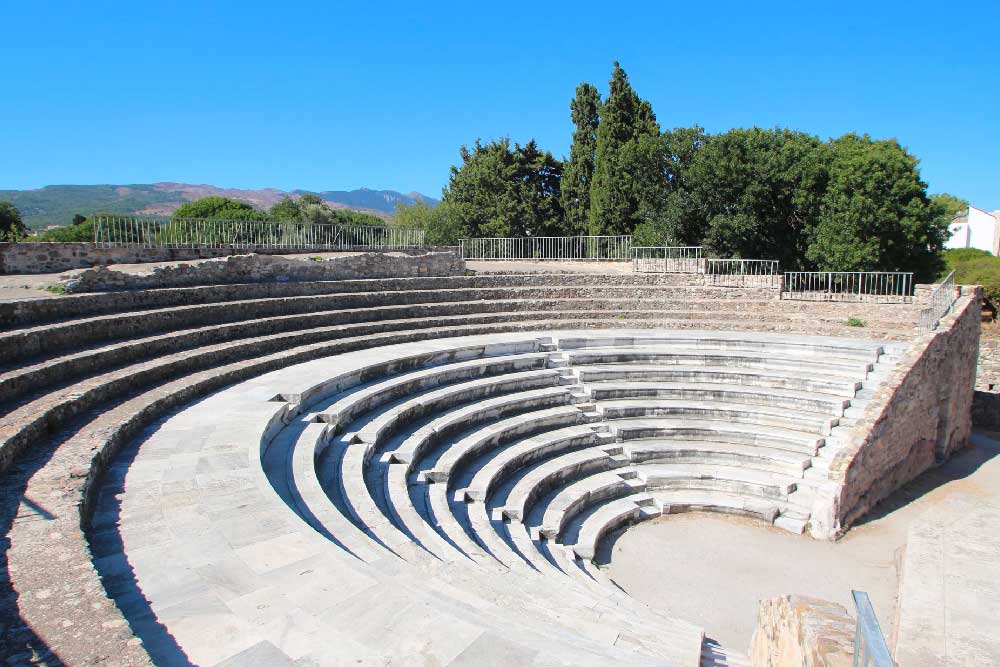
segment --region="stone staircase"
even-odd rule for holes
[[[871,339],[904,343],[912,336],[917,311],[909,305],[871,306],[864,328],[845,326],[859,305],[778,301],[769,290],[702,288],[668,276],[494,275],[461,277],[210,286],[82,295],[0,304],[0,469],[5,477],[8,590],[0,592],[5,658],[33,644],[40,654],[58,645],[62,661],[143,664],[149,651],[121,630],[123,605],[106,575],[104,586],[88,565],[103,562],[103,545],[124,530],[98,507],[98,492],[129,469],[115,454],[173,412],[233,384],[238,387],[291,366],[319,368],[324,360],[364,357],[367,370],[266,388],[270,394],[248,397],[259,413],[283,406],[285,416],[267,424],[268,445],[254,463],[266,472],[267,486],[302,525],[360,562],[386,563],[411,557],[421,569],[452,561],[487,571],[555,568],[584,588],[574,605],[608,586],[598,568],[583,559],[566,560],[566,543],[542,536],[544,508],[563,489],[619,470],[631,496],[650,481],[635,468],[666,465],[666,458],[633,459],[655,442],[618,427],[640,420],[673,421],[675,434],[700,445],[718,441],[720,422],[738,424],[762,443],[799,411],[819,414],[822,402],[796,394],[839,396],[850,403],[827,433],[812,434],[823,441],[786,497],[772,498],[779,526],[808,525],[797,501],[850,421],[894,355],[894,343],[884,343],[868,374],[855,380],[811,355],[722,347],[704,355],[698,345],[652,345],[655,355],[636,356],[643,346],[590,345],[586,330],[641,329],[690,333],[695,340],[714,330],[750,340],[758,331],[849,338],[865,348]],[[698,467],[764,451],[778,463],[790,457],[726,434],[723,447],[691,449],[677,472],[655,477],[640,515],[712,505],[733,510],[731,498],[771,494],[783,484],[736,474],[710,481]],[[487,341],[462,353],[444,344],[430,357],[415,353],[409,362],[385,352],[390,346],[428,344],[468,336],[513,336],[532,345],[498,352]],[[62,610],[82,602],[94,610],[70,632],[62,628]],[[468,455],[447,460],[445,444],[467,442]],[[575,330],[565,341],[523,334],[553,330]],[[623,346],[631,357],[601,361],[584,355],[620,352]],[[519,486],[518,480],[543,464],[556,467]],[[59,559],[47,557],[52,535],[60,535]],[[653,413],[638,415],[632,403],[659,403]],[[633,601],[611,594],[609,605],[631,609]],[[594,487],[615,502],[626,494]],[[631,627],[630,612],[623,612],[621,628]],[[318,405],[338,395],[342,405]],[[489,465],[500,450],[510,457]],[[511,429],[493,428],[512,419]]]

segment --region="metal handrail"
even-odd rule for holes
[[[617,236],[597,236],[497,237],[469,238],[460,240],[463,258],[475,260],[628,260],[631,256],[631,235],[619,235]]]
[[[914,288],[913,272],[839,272],[835,271],[819,272],[796,271],[784,273],[782,298],[800,300],[841,301],[870,301],[912,303]]]
[[[632,246],[634,272],[653,273],[704,273],[703,246]]]
[[[951,270],[944,279],[932,289],[928,297],[928,306],[920,313],[919,324],[920,328],[927,330],[932,330],[936,328],[941,318],[948,313],[958,297],[955,281],[955,270]]]
[[[212,247],[230,247],[238,249],[341,250],[356,248],[370,248],[385,249],[424,246],[424,230],[389,226],[357,226],[300,222],[278,222],[258,220],[244,220],[148,217],[144,216],[96,216],[94,228],[96,245],[107,248],[127,246],[173,248]]]
[[[854,644],[854,667],[894,667],[894,662],[891,656],[885,639],[871,604],[869,597],[866,592],[852,590],[857,616]]]

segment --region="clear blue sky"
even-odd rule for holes
[[[444,3],[60,2],[0,0],[3,99],[0,103],[0,189],[67,183],[138,183],[170,180],[250,188],[350,189],[362,186],[420,191],[438,197],[460,144],[507,135],[519,142],[533,137],[558,157],[568,152],[571,129],[568,104],[577,83],[589,80],[605,92],[613,59],[621,60],[639,94],[651,100],[662,127],[699,124],[713,132],[740,126],[785,126],[827,137],[853,131],[897,139],[921,159],[923,175],[932,192],[949,191],[987,209],[1000,208],[1000,2],[868,2],[816,8],[807,2],[780,4],[688,2],[623,3]]]

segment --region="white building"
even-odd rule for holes
[[[957,215],[949,226],[951,235],[945,244],[945,249],[962,248],[975,248],[991,252],[996,256],[1000,256],[1000,211],[989,212],[970,206],[967,212]]]

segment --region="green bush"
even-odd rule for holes
[[[52,242],[91,242],[95,241],[94,222],[93,218],[86,218],[83,222],[53,229],[46,231],[35,237],[26,237],[23,241]]]
[[[949,250],[943,252],[946,268],[941,277],[955,269],[955,282],[961,284],[979,284],[983,286],[985,296],[992,301],[1000,300],[1000,259],[986,251],[968,248]]]

